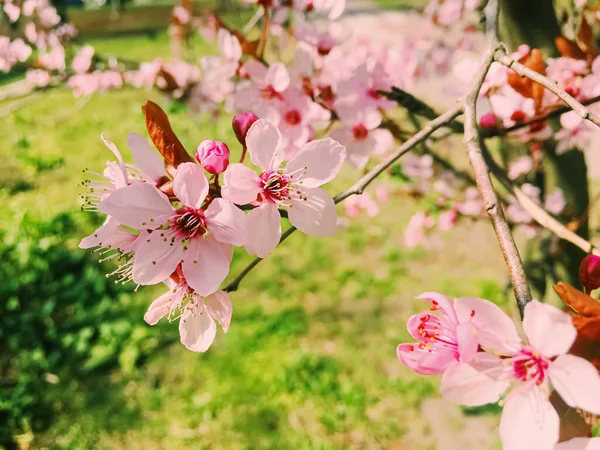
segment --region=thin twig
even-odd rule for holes
[[[527,67],[510,57],[503,48],[498,48],[494,56],[494,60],[509,68],[521,76],[529,79],[541,85],[553,93],[574,111],[583,119],[591,122],[600,127],[600,118],[591,112],[583,105],[565,91],[559,87],[555,81]]]
[[[538,224],[547,229],[561,239],[571,243],[587,253],[592,253],[600,256],[600,251],[589,242],[569,229],[549,214],[545,209],[530,198],[518,187],[511,181],[506,173],[496,162],[488,151],[484,148],[484,155],[487,164],[491,172],[509,193],[513,195],[519,203]]]
[[[357,195],[361,194],[367,186],[389,167],[401,157],[422,142],[423,142],[435,131],[451,122],[462,113],[462,107],[455,107],[425,125],[423,129],[418,132],[412,137],[405,142],[393,153],[378,164],[348,189],[344,190],[334,197],[334,201],[336,204],[353,195]],[[231,292],[237,290],[241,281],[262,259],[256,258],[232,281],[223,290],[227,292]],[[291,227],[281,237],[279,244],[295,231],[296,227]]]
[[[498,6],[497,0],[489,0],[485,10],[487,33],[487,44],[483,59],[472,85],[464,101],[465,118],[464,123],[465,133],[464,138],[469,159],[473,168],[478,189],[483,199],[501,249],[504,258],[509,270],[510,276],[521,317],[523,317],[525,305],[532,299],[522,262],[508,223],[505,217],[499,200],[494,190],[491,180],[488,167],[483,156],[481,142],[477,120],[476,105],[480,90],[489,69],[494,60],[494,55],[499,45],[497,34]]]

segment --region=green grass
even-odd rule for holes
[[[397,444],[412,449],[427,448],[427,431],[419,412],[420,402],[437,394],[438,379],[417,376],[402,367],[395,358],[395,345],[410,338],[404,327],[408,317],[423,307],[414,297],[424,291],[437,290],[453,295],[483,296],[503,304],[505,300],[500,288],[505,272],[488,224],[469,225],[444,235],[445,248],[439,251],[407,250],[403,244],[403,229],[417,205],[405,198],[395,195],[377,218],[359,218],[327,240],[296,234],[257,267],[232,296],[235,315],[228,335],[220,332],[213,347],[205,354],[191,353],[178,344],[167,345],[177,324],[161,323],[153,329],[153,336],[161,343],[149,358],[123,355],[119,366],[94,372],[63,387],[55,401],[61,405],[61,413],[47,432],[35,435],[31,448],[100,449],[284,449],[387,448]],[[99,170],[111,155],[99,139],[102,131],[128,156],[125,141],[128,131],[146,132],[140,107],[148,97],[169,110],[170,101],[153,92],[126,89],[106,95],[97,95],[84,105],[66,90],[58,89],[48,92],[42,100],[0,121],[0,156],[4,164],[0,181],[0,204],[3,226],[9,230],[24,213],[33,213],[47,219],[66,210],[79,218],[78,185],[84,178],[83,168]],[[227,115],[215,123],[173,107],[170,119],[181,141],[191,153],[200,141],[207,138],[223,140],[238,153]],[[163,34],[154,39],[136,37],[93,42],[99,51],[138,59],[168,54],[168,44]],[[130,305],[123,305],[123,320],[142,324],[142,317],[131,313],[146,307],[162,288],[141,288]],[[330,189],[333,194],[359,175],[346,168]],[[236,252],[231,274],[239,272],[251,259],[242,250]],[[82,236],[72,236],[73,249]],[[474,244],[480,249],[475,256],[470,250]]]

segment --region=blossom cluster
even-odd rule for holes
[[[472,297],[450,298],[437,292],[427,292],[418,297],[430,303],[430,312],[417,314],[408,319],[407,330],[417,342],[400,344],[397,349],[398,359],[408,368],[422,375],[442,374],[440,392],[446,398],[467,406],[478,406],[499,402],[503,407],[500,425],[500,433],[504,450],[547,450],[572,448],[589,449],[600,445],[600,437],[589,440],[576,440],[559,444],[559,416],[548,397],[554,389],[567,405],[600,416],[600,376],[595,366],[583,358],[568,354],[576,339],[577,331],[570,316],[553,306],[534,300],[526,305],[523,329],[527,339],[522,339],[512,321],[498,306],[486,300]]]
[[[84,182],[84,209],[107,214],[103,225],[81,241],[80,248],[93,248],[107,259],[118,258],[119,266],[113,273],[120,282],[132,281],[138,285],[152,285],[164,282],[170,290],[153,302],[144,319],[152,325],[165,315],[171,320],[179,319],[182,344],[193,351],[205,351],[214,339],[218,321],[226,332],[231,320],[232,307],[230,297],[219,288],[229,273],[234,246],[243,246],[251,254],[265,257],[277,246],[281,236],[281,210],[285,211],[292,225],[309,235],[324,237],[336,232],[336,214],[334,200],[321,186],[336,177],[346,157],[345,147],[330,138],[313,140],[300,148],[289,158],[289,147],[276,126],[251,114],[235,116],[233,127],[243,146],[241,162],[230,163],[230,151],[225,143],[212,140],[201,141],[193,159],[181,148],[175,160],[165,145],[166,138],[172,146],[182,146],[173,134],[157,137],[155,125],[169,126],[164,113],[157,105],[148,102],[145,111],[149,132],[165,160],[158,155],[143,136],[131,132],[126,139],[136,164],[126,164],[119,150],[103,136],[104,143],[117,159],[108,162],[103,173],[90,172],[96,179]],[[242,164],[246,151],[257,170]]]

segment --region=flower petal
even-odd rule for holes
[[[286,67],[283,63],[274,63],[270,65],[270,66],[266,74],[265,79],[265,84],[272,86],[277,92],[283,92],[289,86],[290,82],[290,78],[289,73]]]
[[[181,341],[184,346],[190,350],[197,352],[203,352],[207,350],[213,342],[216,335],[216,325],[215,321],[204,304],[204,299],[200,299],[201,303],[198,307],[191,310],[187,309],[180,319],[179,328]]]
[[[174,209],[171,205],[166,195],[161,192],[153,185],[142,182],[133,182],[129,186],[116,190],[103,200],[99,205],[98,209],[102,212],[114,218],[120,223],[135,229],[140,230],[146,228],[154,228],[166,223],[168,217],[172,214]]]
[[[178,198],[184,205],[199,209],[205,200],[209,190],[209,185],[203,169],[195,163],[184,163],[179,165],[175,174],[173,182],[173,191]]]
[[[559,416],[543,392],[536,386],[522,393],[509,395],[503,409],[500,426],[500,434],[504,450],[553,450],[559,438]]]
[[[404,343],[397,346],[397,355],[401,363],[413,371],[422,375],[432,375],[444,373],[452,363],[456,362],[455,352],[448,350],[437,349],[433,351],[421,347],[417,344]]]
[[[275,161],[281,161],[283,152],[280,148],[282,140],[279,130],[270,123],[264,120],[257,120],[249,129],[246,138],[246,144],[252,163],[259,167],[264,171],[268,171],[273,169],[279,167],[279,164],[275,165]]]
[[[251,203],[256,200],[261,190],[260,185],[260,178],[253,170],[242,164],[235,163],[228,166],[224,173],[224,180],[221,192],[223,198],[239,205],[243,205]]]
[[[249,254],[264,258],[272,252],[278,244],[281,236],[281,221],[279,212],[276,205],[270,202],[265,202],[258,207],[250,211],[247,217],[247,239],[244,245]]]
[[[177,240],[171,241],[172,235],[168,233],[157,230],[149,234],[146,239],[140,242],[135,252],[132,276],[133,281],[141,285],[149,285],[156,284],[170,277],[170,276],[182,259],[184,254],[182,241]]]
[[[187,249],[184,253],[182,267],[185,278],[188,284],[195,292],[204,297],[216,292],[228,274],[230,262],[221,245],[214,237],[209,236],[204,239],[195,239],[190,241]]]
[[[593,438],[577,437],[579,438],[574,438],[568,441],[557,444],[554,450],[600,450],[600,437]]]
[[[159,320],[170,312],[172,301],[173,294],[170,290],[165,293],[157,298],[152,302],[144,316],[144,320],[150,325],[155,325]]]
[[[550,365],[548,370],[551,383],[566,404],[574,408],[579,408],[600,416],[600,376],[597,370],[592,363],[582,358],[572,355],[566,354],[560,356],[554,361]]]
[[[469,321],[473,323],[477,329],[479,343],[484,347],[510,354],[515,350],[519,348],[522,342],[513,321],[503,310],[493,303],[487,300],[473,297],[461,297],[454,300],[455,309],[459,322],[463,323]]]
[[[156,181],[165,175],[165,168],[163,159],[159,155],[149,144],[146,138],[137,133],[132,132],[127,135],[127,142],[133,157],[136,166],[146,175],[152,180]]]
[[[440,393],[446,398],[467,406],[477,406],[497,402],[509,386],[509,382],[502,379],[501,375],[503,366],[502,360],[498,356],[483,352],[478,352],[469,363],[458,363],[452,366],[445,372],[440,385]]]
[[[564,354],[572,347],[577,335],[577,331],[573,324],[569,315],[561,311],[556,307],[533,300],[526,305],[523,323],[523,327],[529,341],[540,353],[547,357],[551,357]]]
[[[206,298],[206,303],[211,315],[219,322],[225,332],[227,332],[231,322],[232,314],[232,303],[229,295],[225,292],[219,290]]]
[[[299,182],[303,187],[310,188],[317,187],[332,180],[339,172],[346,156],[346,152],[345,147],[333,139],[328,138],[326,139],[314,140],[304,145],[301,149],[288,163],[286,167],[289,174],[293,175],[292,182]]]
[[[337,219],[335,204],[331,196],[321,188],[305,188],[301,189],[301,198],[293,196],[290,201],[292,206],[288,208],[288,216],[291,224],[306,234],[319,237],[325,237],[333,235],[336,231]]]
[[[239,246],[243,245],[246,240],[246,214],[229,201],[221,198],[214,199],[206,210],[205,214],[208,229],[219,242]]]
[[[137,236],[121,227],[117,220],[111,217],[108,217],[104,224],[93,232],[92,234],[82,239],[79,245],[79,248],[86,249],[94,247],[101,247],[114,249],[120,251],[127,251],[136,239]]]

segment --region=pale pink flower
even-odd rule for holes
[[[552,214],[557,215],[563,211],[567,205],[563,192],[560,188],[556,188],[553,192],[545,195],[544,204],[544,209],[545,209]]]
[[[389,91],[392,85],[391,80],[380,62],[376,62],[372,64],[362,64],[353,71],[354,75],[338,84],[338,94],[339,98],[346,97],[345,102],[354,102],[356,107],[360,109],[365,108],[389,108],[396,106],[395,102],[388,100],[377,92],[378,90]]]
[[[432,177],[434,173],[433,164],[433,157],[428,154],[420,156],[413,153],[409,153],[403,157],[401,161],[403,173],[409,177],[418,178],[426,180]]]
[[[306,234],[322,237],[333,235],[336,230],[336,216],[335,205],[331,196],[319,187],[331,180],[337,175],[346,156],[346,152],[343,146],[331,139],[314,140],[304,145],[294,157],[283,166],[284,155],[283,140],[277,128],[262,119],[251,126],[246,136],[246,142],[251,161],[263,171],[260,175],[240,163],[231,164],[224,173],[223,197],[239,205],[253,203],[258,206],[248,213],[248,236],[245,246],[249,253],[265,257],[277,246],[281,233],[280,217],[278,207],[287,208],[290,223]]]
[[[584,150],[589,147],[594,135],[598,130],[596,126],[587,121],[582,119],[575,111],[570,111],[561,115],[560,120],[562,128],[556,133],[555,138],[559,141],[556,148],[556,153],[560,155],[574,149]],[[594,110],[593,106],[589,107]]]
[[[394,146],[394,140],[389,130],[383,129],[378,129],[382,119],[381,113],[377,110],[372,108],[359,108],[353,103],[349,103],[346,101],[339,101],[335,103],[336,111],[343,123],[343,126],[335,129],[330,133],[331,137],[346,146],[348,154],[347,161],[353,167],[359,169],[364,168],[368,162],[371,154],[381,155]]]
[[[50,82],[50,75],[47,71],[39,69],[29,69],[26,73],[26,81],[33,86],[40,88],[47,86]]]
[[[153,301],[143,319],[150,325],[154,325],[165,316],[171,321],[179,319],[179,329],[181,342],[187,349],[197,352],[205,352],[212,344],[216,336],[217,328],[216,323],[218,322],[226,333],[230,326],[232,314],[232,305],[230,297],[226,292],[219,290],[207,296],[200,295],[190,288],[184,278],[180,276],[178,284],[170,279],[165,282],[169,288],[167,292]]]
[[[591,73],[584,78],[582,82],[581,89],[581,95],[585,98],[592,98],[596,96],[600,95],[600,55],[594,59],[591,68]]]
[[[173,9],[172,16],[178,20],[180,24],[185,24],[189,23],[191,17],[189,12],[182,6],[177,6]]]
[[[117,89],[121,88],[123,84],[123,80],[122,76],[119,72],[112,70],[106,70],[108,71],[97,72],[96,75],[98,78],[98,92],[105,92],[109,91],[113,89]]]
[[[16,5],[10,1],[7,0],[4,5],[3,9],[6,14],[11,22],[15,22],[19,19],[21,12],[20,8]]]
[[[354,195],[348,198],[344,202],[344,208],[347,217],[358,217],[363,210],[366,213],[368,217],[373,217],[379,214],[380,209],[378,204],[368,192],[358,195]]]
[[[454,209],[450,209],[439,214],[438,219],[438,229],[444,231],[450,230],[456,225],[458,218],[458,212]]]
[[[167,279],[180,263],[185,277],[190,287],[200,295],[205,296],[215,292],[228,273],[232,254],[232,245],[242,245],[246,239],[246,215],[226,199],[217,198],[206,204],[209,185],[202,168],[193,163],[182,163],[177,169],[173,182],[173,190],[182,205],[178,210],[174,208],[166,195],[150,183],[134,182],[113,192],[101,202],[98,209],[124,225],[139,230],[152,230],[146,240],[140,243],[136,251],[132,274],[134,282],[144,285],[155,284]]]
[[[65,51],[63,45],[58,45],[53,47],[51,51],[42,53],[39,58],[39,63],[45,68],[49,70],[56,70],[62,72],[65,68]]]
[[[315,25],[311,26],[305,25],[300,25],[295,28],[294,33],[296,38],[314,47],[320,55],[327,55],[334,47],[339,45],[349,36],[342,25],[331,21],[323,32]]]
[[[86,45],[80,49],[73,59],[72,64],[72,69],[77,73],[83,73],[87,72],[90,68],[92,63],[92,59],[94,54],[94,49],[91,45]]]
[[[73,95],[77,97],[81,96],[90,95],[98,91],[99,87],[100,79],[98,73],[85,73],[81,74],[76,74],[70,77],[67,82],[67,86],[73,91]]]
[[[452,300],[448,297],[436,292],[426,292],[416,298],[428,301],[431,305],[430,310],[440,314],[421,313],[413,315],[408,321],[407,326],[408,331],[417,342],[400,344],[397,348],[397,354],[400,362],[410,369],[422,375],[442,374],[460,362],[467,362],[476,354],[478,346],[477,330],[472,323],[470,313],[474,305],[479,305],[483,308],[491,308],[496,306],[484,300],[470,297],[459,298]]]
[[[55,8],[50,5],[37,9],[37,16],[40,23],[43,27],[47,28],[51,28],[60,23],[60,17],[57,12]]]
[[[525,210],[514,196],[510,196],[508,199],[508,204],[505,210],[508,217],[514,222],[520,224],[527,224],[532,223],[533,219],[526,209]],[[540,198],[541,190],[537,187],[528,183],[526,183],[521,186],[523,193],[537,204],[541,204]]]
[[[418,212],[411,217],[404,233],[404,241],[407,248],[414,248],[420,245],[424,245],[428,247],[434,247],[437,243],[427,240],[430,238],[426,234],[426,228],[432,228],[435,224],[435,218],[424,212]]]
[[[481,197],[477,188],[473,187],[468,187],[465,191],[465,201],[461,203],[455,203],[455,207],[460,214],[468,216],[479,216],[482,212],[484,207],[484,203]]]
[[[247,72],[251,81],[246,81],[239,84],[235,96],[234,105],[237,110],[244,111],[254,111],[260,118],[272,121],[277,121],[278,113],[277,108],[284,99],[282,94],[290,86],[290,76],[286,67],[281,63],[277,63],[271,64],[268,68],[263,64],[257,61],[251,60],[245,63],[243,67]]]
[[[533,168],[533,159],[529,156],[521,156],[509,164],[508,177],[512,180],[517,178],[530,172]]]
[[[559,417],[548,399],[551,389],[555,389],[568,406],[600,415],[600,374],[590,362],[567,353],[578,335],[569,315],[552,306],[533,300],[525,308],[523,327],[528,343],[523,342],[509,317],[499,309],[472,303],[470,307],[472,311],[472,321],[477,328],[479,344],[485,349],[492,349],[495,353],[479,352],[469,361],[462,362],[451,367],[444,373],[440,389],[443,396],[464,405],[476,406],[499,401],[502,395],[512,386],[511,392],[505,398],[500,427],[500,433],[504,450],[553,450],[559,439]],[[464,312],[458,317],[466,317]],[[479,332],[485,330],[485,335]]]
[[[560,442],[555,446],[554,450],[600,450],[600,437],[590,438],[578,437],[565,442]]]
[[[125,72],[124,77],[126,82],[137,88],[142,87],[149,89],[155,85],[158,74],[162,66],[162,59],[156,59],[151,62],[141,62],[138,71],[131,71]]]

